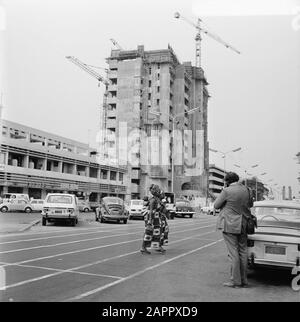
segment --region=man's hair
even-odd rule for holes
[[[232,172],[228,172],[225,176],[225,178],[224,179],[227,184],[231,184],[232,183],[237,182],[239,181],[239,177],[236,173]]]

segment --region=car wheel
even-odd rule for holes
[[[90,211],[89,210],[88,208],[84,208],[84,211],[85,213]]]
[[[46,226],[47,222],[46,218],[42,218],[42,226]]]
[[[189,217],[192,218],[193,216],[193,214],[190,214]]]
[[[5,206],[1,208],[1,212],[5,213],[8,212],[8,207]]]
[[[25,210],[25,213],[31,213],[32,211],[33,210],[29,207],[25,208],[24,212]]]
[[[124,219],[123,222],[125,224],[127,224],[127,219]]]

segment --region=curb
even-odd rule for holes
[[[23,232],[29,229],[33,226],[36,225],[41,222],[41,219],[37,219],[39,220],[36,220],[27,225],[23,228],[20,229],[16,232]]]

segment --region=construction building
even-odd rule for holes
[[[207,129],[207,104],[209,95],[206,87],[207,83],[202,69],[193,66],[190,62],[180,63],[171,47],[161,50],[144,51],[144,46],[138,46],[136,50],[127,50],[117,49],[111,51],[111,56],[107,59],[108,67],[108,78],[110,82],[104,95],[101,123],[104,130],[101,152],[104,159],[114,159],[128,166],[129,195],[132,199],[141,198],[148,193],[148,189],[151,183],[157,184],[166,192],[174,191],[176,196],[187,195],[206,197],[208,192],[208,152]],[[196,112],[188,113],[195,108],[199,108]]]
[[[85,144],[43,131],[19,124],[1,119],[0,172],[0,195],[8,193],[28,193],[30,197],[38,198],[44,199],[47,193],[54,192],[74,193],[79,197],[94,202],[99,202],[101,197],[110,195],[117,196],[125,199],[127,183],[127,171],[126,167],[114,167],[106,165],[102,165],[97,162],[95,151]]]

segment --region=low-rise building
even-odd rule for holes
[[[218,167],[213,164],[210,164],[209,167],[209,195],[210,199],[214,200],[221,192],[224,186],[224,179],[226,172],[222,169]]]
[[[101,197],[109,195],[119,196],[124,199],[126,194],[127,184],[127,168],[120,166],[116,167],[108,165],[98,164],[95,152],[86,144],[69,139],[16,123],[1,119],[0,154],[0,195],[7,193],[28,193],[30,197],[39,198],[44,199],[47,193],[54,192],[63,192],[72,193],[91,201],[98,202]]]

